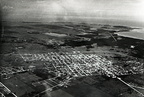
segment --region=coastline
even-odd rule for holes
[[[128,32],[119,32],[114,34],[117,34],[119,36],[131,38],[137,39],[144,40],[144,28],[140,28],[142,29],[135,29]]]
[[[125,35],[117,34],[119,36],[130,38],[139,39],[140,40],[144,40],[143,38],[140,38],[132,36]]]
[[[127,35],[123,33],[114,33],[117,34],[119,36],[130,38],[142,40],[144,40],[144,38],[142,37],[138,37],[130,35]]]

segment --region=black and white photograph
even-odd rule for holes
[[[1,26],[0,41],[0,97],[144,97],[144,0],[0,0],[0,22]]]

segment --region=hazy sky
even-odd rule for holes
[[[111,19],[128,20],[143,21],[144,23],[144,0],[1,0],[2,4],[3,17],[7,19],[21,20],[25,21],[24,20],[48,20],[60,18],[61,19],[67,20],[70,18],[86,18],[84,17],[90,18],[94,18]]]

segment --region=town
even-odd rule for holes
[[[99,91],[104,91],[106,94],[115,96],[122,95],[119,97],[125,97],[125,95],[129,95],[131,97],[135,97],[140,94],[143,95],[143,78],[144,68],[143,51],[138,49],[143,48],[143,41],[119,36],[119,35],[115,33],[120,33],[124,31],[130,31],[134,29],[140,29],[126,26],[117,26],[97,24],[75,23],[65,22],[53,22],[48,24],[34,23],[24,23],[26,22],[11,26],[6,24],[6,29],[1,40],[2,42],[2,50],[0,55],[1,59],[0,75],[1,87],[2,87],[0,92],[2,96],[12,95],[15,97],[47,97],[47,93],[53,93],[59,95],[59,91],[69,94],[73,95],[78,95],[83,93],[76,93],[80,90],[86,92],[83,85],[90,88],[94,88]],[[72,92],[77,94],[72,94],[71,92],[77,89],[79,90]],[[101,96],[104,97],[110,97],[108,96]],[[110,87],[116,88],[114,89],[108,87]],[[5,90],[10,92],[4,92]],[[134,96],[131,96],[133,92]],[[65,97],[71,97],[70,95]],[[103,95],[103,93],[100,94]]]
[[[46,54],[20,54],[20,57],[26,62],[35,62],[40,61],[44,64],[43,65],[42,69],[47,71],[49,75],[53,75],[53,77],[49,77],[45,79],[39,81],[35,81],[30,84],[34,86],[35,87],[39,87],[43,85],[47,85],[50,87],[45,90],[35,95],[35,96],[45,92],[46,91],[52,91],[54,88],[59,87],[68,87],[70,84],[71,86],[70,81],[73,79],[89,76],[103,75],[111,78],[115,78],[120,80],[122,79],[118,76],[126,75],[137,74],[142,74],[144,70],[143,69],[143,63],[137,62],[137,65],[131,66],[128,68],[123,68],[122,66],[114,65],[113,65],[112,61],[109,60],[101,56],[95,54],[89,53],[84,54],[79,51],[75,51],[71,52],[63,52],[59,53],[55,52],[50,52]],[[0,73],[2,78],[8,79],[14,75],[12,74],[17,74],[27,72],[33,72],[31,73],[35,74],[36,67],[34,66],[29,66],[29,68],[19,67],[1,67],[1,71]]]

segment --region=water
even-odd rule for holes
[[[123,19],[124,20],[118,19],[106,19],[102,18],[96,19],[98,18],[91,18],[93,19],[86,18],[84,22],[90,23],[93,24],[102,24],[115,25],[122,26],[126,26],[134,28],[138,28],[140,29],[135,29],[130,31],[124,32],[119,32],[115,34],[118,34],[120,36],[133,38],[140,39],[144,40],[144,22],[139,21],[135,20],[131,20]]]
[[[133,38],[138,39],[144,40],[144,29],[142,28],[140,29],[136,29],[126,32],[121,32],[115,33],[120,36]]]
[[[135,20],[131,20],[125,19],[121,20],[123,19],[110,19],[98,18],[100,19],[96,18],[90,18],[92,19],[88,18],[83,19],[85,20],[82,19],[84,23],[85,22],[92,24],[104,24],[113,25],[122,26],[126,26],[134,28],[138,28],[140,29],[135,29],[130,31],[124,32],[115,33],[118,34],[120,36],[133,38],[140,39],[144,40],[144,22],[139,21]]]

